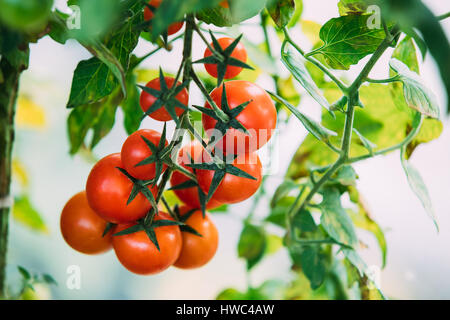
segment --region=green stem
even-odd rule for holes
[[[172,169],[175,171],[178,171],[190,179],[196,182],[197,182],[197,178],[195,174],[194,174],[190,171],[186,169],[182,166],[178,165],[177,163],[173,163],[172,165]]]
[[[164,197],[164,195],[161,199],[162,204],[163,203],[169,214],[174,220],[177,220],[177,217],[170,206],[167,201]]]
[[[210,43],[205,37],[202,32],[196,24],[194,25],[194,29],[198,35],[199,35],[202,40],[206,45],[211,52],[212,53],[214,53],[216,50],[212,47]]]
[[[184,66],[183,75],[183,81],[190,81],[191,79],[192,64],[191,60],[192,52],[193,26],[195,23],[194,18],[191,14],[186,17],[186,29],[184,35],[183,62]],[[174,167],[169,167],[164,173],[158,186],[158,193],[155,200],[156,204],[158,204],[162,197],[166,186],[174,170]],[[176,133],[173,138],[169,146],[169,149],[171,152],[180,145],[183,138],[183,136],[180,130],[176,130]],[[180,129],[180,127],[187,121],[188,113],[187,109],[180,117],[179,124],[176,129]],[[146,221],[150,215],[154,214],[154,210],[150,210],[149,214],[145,217]]]
[[[330,238],[324,239],[297,239],[299,238],[295,239],[295,244],[298,245],[303,246],[303,245],[322,244],[337,244],[335,243],[337,242]]]
[[[195,20],[193,15],[189,14],[186,18],[186,29],[184,35],[183,60],[185,64],[183,75],[183,82],[191,79],[192,65],[192,48],[193,36],[193,32],[195,25]]]
[[[386,37],[366,64],[361,72],[348,89],[347,93],[348,99],[348,104],[346,116],[341,151],[341,154],[337,161],[330,167],[328,169],[319,181],[313,187],[301,205],[299,210],[301,210],[311,201],[313,197],[320,189],[342,165],[348,162],[349,153],[351,144],[355,109],[359,102],[358,94],[360,86],[361,86],[378,60],[389,46],[391,41]],[[398,28],[394,26],[392,33],[395,38]]]
[[[390,45],[392,41],[386,37],[378,47],[362,70],[358,76],[354,81],[349,88],[349,93],[352,94],[356,93],[362,84],[367,78],[370,72],[376,63],[385,51]],[[398,26],[395,26],[390,33],[395,39],[395,37],[399,31]]]
[[[372,79],[368,77],[366,79],[367,82],[372,83],[387,83],[400,81],[398,76],[395,76],[390,78],[384,79]]]
[[[219,117],[223,122],[227,122],[230,120],[227,114],[224,113],[217,105],[210,96],[207,90],[201,81],[196,74],[192,70],[191,75],[192,79],[196,84],[212,108],[215,112],[218,118]]]
[[[264,41],[267,52],[270,57],[274,57],[269,37],[267,26],[267,15],[264,10],[261,14],[261,26],[263,30],[264,37]],[[278,74],[272,74],[271,76],[273,80],[275,87],[275,91],[277,95],[281,95],[280,85],[279,84],[279,78]],[[278,102],[276,102],[277,107],[277,111],[280,107],[282,105]]]
[[[130,65],[129,69],[133,69],[145,60],[165,47],[161,46],[159,46],[159,47],[151,51],[143,56],[138,58],[131,64]],[[181,34],[170,40],[167,44],[169,46],[175,42],[183,37],[183,34]]]
[[[347,93],[348,89],[346,85],[341,81],[325,66],[317,60],[313,58],[307,54],[294,42],[290,36],[288,29],[285,27],[283,30],[285,36],[285,40],[282,47],[282,54],[283,56],[286,41],[290,43],[305,59],[313,64],[325,73],[340,89],[343,93]]]
[[[299,209],[299,211],[303,209],[312,199],[315,194],[319,191],[323,184],[328,181],[335,172],[341,167],[344,162],[342,158],[340,157],[327,171],[321,178],[313,187],[305,199],[302,203]]]
[[[418,133],[420,130],[423,119],[423,116],[421,115],[420,123],[417,127],[413,128],[403,141],[393,146],[382,149],[379,150],[370,154],[368,154],[361,156],[348,159],[347,163],[353,163],[380,155],[381,155],[397,150],[410,143]]]
[[[450,12],[446,12],[448,13],[438,16],[437,17],[438,20],[443,20],[450,17]]]
[[[12,202],[10,193],[10,189],[12,169],[12,153],[14,138],[14,120],[16,103],[20,76],[25,67],[22,66],[18,67],[11,65],[5,57],[0,57],[0,71],[4,78],[0,85],[0,299],[6,298],[6,273],[8,240],[8,230],[10,206]],[[18,55],[25,54],[17,49],[13,54]],[[26,64],[28,64],[28,50],[26,52]]]

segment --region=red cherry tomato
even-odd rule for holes
[[[185,22],[175,22],[169,26],[167,31],[168,35],[171,35],[176,33],[183,27],[184,23]],[[146,6],[144,10],[144,20],[147,21],[151,20],[155,14]],[[156,9],[157,8],[161,5],[162,0],[152,0],[148,2],[148,4]]]
[[[127,202],[133,186],[133,183],[121,172],[116,167],[123,168],[120,154],[116,153],[105,157],[99,161],[92,169],[87,180],[86,189],[87,198],[90,206],[99,215],[106,220],[115,223],[123,223],[135,221],[145,216],[151,207],[151,204],[141,192],[127,206]],[[155,197],[157,193],[157,188],[148,186]]]
[[[144,275],[156,274],[163,271],[173,264],[178,259],[182,245],[182,239],[180,230],[178,226],[170,226],[158,227],[154,229],[155,233],[160,248],[159,252],[157,248],[149,239],[145,231],[141,231],[127,235],[113,236],[113,246],[118,259],[125,268],[134,273]],[[169,216],[161,211],[159,215],[155,216],[154,221],[163,220],[174,220]],[[126,224],[124,225],[118,225],[115,230],[115,234],[132,226],[134,224]]]
[[[222,203],[237,203],[245,200],[252,196],[256,192],[260,185],[262,180],[262,166],[259,158],[256,153],[239,155],[233,162],[232,165],[249,174],[257,180],[255,180],[226,173],[222,181],[212,196],[213,199]],[[198,182],[203,191],[208,194],[215,171],[211,170],[199,169],[197,173]]]
[[[186,169],[193,173],[193,169],[187,166],[186,165],[191,163],[190,158],[194,159],[198,157],[203,152],[203,148],[199,142],[193,141],[193,142],[183,147],[180,151],[178,157],[178,163]],[[191,188],[179,189],[175,189],[174,192],[178,198],[182,201],[188,206],[192,208],[200,209],[201,205],[198,194],[198,187],[189,187]],[[182,184],[190,179],[178,171],[176,171],[172,174],[170,182],[172,187]],[[219,207],[221,203],[212,199],[206,204],[206,209],[211,209]]]
[[[153,154],[150,148],[143,139],[142,137],[144,137],[158,147],[161,139],[161,134],[155,130],[147,129],[143,129],[137,131],[130,135],[122,146],[121,157],[124,167],[129,174],[138,179],[145,180],[150,180],[155,178],[155,163],[152,163],[140,166],[135,166],[139,163]],[[163,168],[163,172],[167,167],[164,163]],[[166,147],[168,144],[167,139],[165,143]]]
[[[140,97],[140,105],[143,111],[145,112],[156,102],[157,98],[150,94],[142,90]],[[173,119],[163,106],[158,109],[149,115],[152,118],[159,121],[169,121]],[[186,87],[182,91],[177,94],[176,99],[184,105],[188,105],[189,96]],[[161,86],[159,78],[156,78],[148,82],[146,86],[153,89],[160,90]],[[168,88],[170,88],[174,85],[175,79],[171,77],[165,77],[165,81],[167,84]],[[178,116],[182,114],[185,111],[181,108],[176,107],[175,111]],[[181,83],[177,81],[177,85],[181,85]]]
[[[201,267],[210,261],[215,254],[218,246],[218,232],[216,227],[211,219],[209,214],[207,212],[204,219],[202,213],[203,212],[197,210],[184,222],[189,226],[196,230],[202,237],[188,232],[182,232],[182,247],[180,255],[174,265],[176,267],[184,269],[189,269]],[[182,216],[190,211],[191,209],[187,207],[180,208],[180,213]]]
[[[247,60],[247,53],[245,48],[243,44],[239,42],[233,51],[230,56],[245,63]],[[243,69],[242,67],[232,66],[228,65],[226,69],[225,75],[224,79],[230,79],[236,77]],[[216,78],[218,77],[218,72],[216,64],[205,64],[205,68],[208,73],[212,76]],[[225,50],[235,39],[227,37],[223,37],[218,39],[219,45],[220,43],[221,48]],[[211,56],[212,54],[211,50],[207,47],[204,53],[204,58]],[[211,46],[214,47],[214,43],[211,43]]]
[[[262,88],[255,84],[247,81],[233,80],[225,83],[225,87],[229,106],[232,109],[248,101],[251,101],[240,114],[235,118],[248,130],[249,134],[234,128],[229,128],[223,138],[217,143],[216,148],[223,149],[226,154],[241,154],[247,152],[252,152],[257,150],[267,143],[271,137],[276,126],[277,120],[277,114],[275,106],[270,97]],[[211,136],[217,122],[215,119],[203,113],[202,118],[203,126],[207,134]],[[210,95],[214,102],[220,107],[221,103],[223,87],[220,87],[213,90]],[[206,108],[212,108],[208,102],[205,105]]]
[[[111,239],[111,232],[107,233],[104,237],[102,235],[106,227],[107,222],[99,216],[89,207],[85,191],[75,194],[68,202],[67,202],[62,211],[60,219],[60,224],[61,232],[66,242],[74,249],[82,253],[89,254],[99,254],[110,250],[112,246]]]

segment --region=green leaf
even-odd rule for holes
[[[273,234],[269,234],[266,238],[267,242],[265,253],[266,254],[270,255],[275,253],[279,251],[283,246],[283,240],[282,238],[278,236]]]
[[[416,49],[413,42],[411,38],[406,37],[399,42],[392,55],[390,59],[396,59],[404,63],[413,71],[419,74],[419,66],[417,56]],[[413,117],[415,111],[408,106],[405,100],[403,93],[403,84],[399,81],[395,81],[388,84],[391,90],[390,91],[392,97],[398,109],[407,112]],[[396,75],[395,71],[389,68],[389,73],[390,77],[394,77]]]
[[[320,287],[323,282],[325,278],[326,272],[326,264],[325,262],[326,256],[320,252],[320,247],[316,246],[306,246],[303,250],[301,254],[301,263],[302,269],[304,273],[310,281],[311,288],[314,290]]]
[[[438,138],[439,138],[443,131],[443,124],[440,120],[428,118],[424,120],[419,132],[413,140],[409,143],[407,147],[406,154],[407,159],[409,159],[416,148],[420,144],[429,142]]]
[[[391,0],[377,1],[377,3],[381,8],[384,16],[388,19],[394,21],[398,21],[402,30],[408,32],[413,29],[417,29],[420,33],[431,54],[432,54],[439,68],[440,74],[447,93],[447,109],[450,113],[450,58],[450,44],[443,28],[434,13],[420,0],[401,1]]]
[[[97,103],[80,106],[72,110],[67,120],[68,124],[68,132],[70,144],[70,154],[74,154],[78,152],[80,148],[83,144],[89,130],[93,129],[93,136],[90,145],[91,149],[95,147],[102,138],[108,134],[114,125],[116,110],[123,97],[121,92],[118,87],[113,93]]]
[[[266,249],[267,243],[266,235],[264,229],[250,224],[246,224],[242,230],[238,244],[238,256],[247,260],[247,267],[249,271],[252,268],[261,260],[264,255]]]
[[[207,8],[202,10],[198,12],[196,16],[198,20],[202,21],[208,24],[213,24],[219,27],[229,27],[233,25],[234,21],[229,8],[224,8],[220,6],[217,6],[213,8]]]
[[[230,7],[234,22],[236,23],[244,21],[257,15],[263,10],[266,4],[266,0],[253,0],[251,1],[233,1],[230,3]]]
[[[334,188],[327,188],[322,191],[323,195],[323,200],[320,206],[322,212],[321,219],[321,224],[330,237],[340,243],[353,247],[357,244],[357,239],[353,224],[345,209],[342,207],[340,199],[340,193]]]
[[[304,209],[300,210],[302,211],[297,212],[293,218],[293,219],[292,223],[295,228],[299,229],[300,232],[314,232],[317,228],[317,226],[310,212]]]
[[[99,43],[82,43],[95,57],[88,60],[84,60],[79,63],[74,73],[69,101],[67,105],[68,108],[74,108],[79,106],[96,102],[113,92],[119,84],[125,97],[126,95],[126,79],[125,74],[128,69],[131,51],[132,52],[137,44],[140,32],[134,28],[135,24],[142,20],[142,15],[135,15],[132,19],[111,35],[106,45]]]
[[[47,274],[42,274],[42,281],[47,284],[52,285],[57,285],[57,282],[51,275]]]
[[[94,1],[88,0],[81,0],[69,2],[70,5],[77,5],[80,9],[81,15],[80,19],[81,25],[81,30],[74,30],[77,38],[85,40],[92,39],[99,39],[105,35],[114,25],[119,17],[121,8],[119,4],[120,0],[98,0]]]
[[[382,268],[384,268],[386,264],[387,252],[387,243],[385,238],[384,233],[380,226],[372,218],[366,204],[358,191],[354,188],[349,188],[350,197],[351,201],[358,205],[358,211],[348,210],[349,214],[356,227],[366,230],[372,233],[375,237],[381,250],[382,258]]]
[[[154,16],[152,19],[151,34],[154,40],[161,34],[174,22],[182,20],[186,14],[192,13],[196,13],[204,9],[209,8],[215,7],[221,0],[174,0],[172,1],[162,1],[161,5],[155,10]]]
[[[23,267],[21,266],[17,266],[18,270],[22,276],[25,280],[29,280],[31,279],[31,275],[30,272]]]
[[[285,299],[285,297],[286,285],[284,281],[274,279],[270,279],[263,282],[262,285],[257,288],[258,294],[266,300],[281,300]]]
[[[122,89],[123,94],[126,96],[125,73],[124,67],[119,59],[113,53],[111,50],[101,43],[95,43],[87,47],[90,52],[96,57],[105,65],[107,66],[114,76],[118,81]],[[86,102],[92,102],[91,100]]]
[[[416,49],[414,45],[413,41],[410,37],[406,37],[400,41],[392,54],[392,59],[396,59],[402,62],[407,65],[410,70],[418,74],[419,74],[419,65],[417,57]],[[393,76],[393,73],[390,74]]]
[[[286,26],[290,21],[295,11],[295,6],[296,4],[294,0],[269,0],[267,4],[267,9],[270,15],[274,21],[278,28],[282,28]]]
[[[295,0],[295,10],[288,24],[288,28],[290,28],[296,25],[300,20],[301,16],[303,12],[303,0]]]
[[[70,16],[66,14],[59,11],[60,10],[54,10],[56,11],[52,12],[49,18],[49,23],[50,31],[48,35],[55,41],[61,44],[65,44],[67,40],[71,38],[66,25],[66,19]]]
[[[126,84],[128,93],[126,99],[121,103],[121,107],[124,113],[124,126],[127,134],[131,134],[139,129],[141,123],[142,117],[142,110],[140,107],[140,94],[137,88],[136,77],[131,71],[127,76]]]
[[[412,71],[402,62],[396,59],[392,59],[390,62],[390,67],[398,73],[403,84],[403,92],[406,102],[410,108],[414,109],[427,116],[434,118],[439,118],[439,109],[435,95],[427,88],[422,83],[422,81],[418,75]]]
[[[269,215],[265,218],[265,221],[267,221],[284,228],[285,227],[286,213],[291,207],[294,202],[295,198],[296,197],[292,197],[288,196],[290,197],[284,197],[279,199],[276,204],[274,208],[270,211]]]
[[[367,277],[371,283],[376,289],[383,299],[387,299],[383,293],[377,283],[372,279],[372,275],[368,272],[368,268],[366,264],[355,250],[351,249],[342,249],[342,251],[349,262],[356,268],[358,272],[360,277]]]
[[[349,70],[350,65],[356,64],[363,58],[368,55],[373,53],[384,39],[385,35],[383,28],[377,28],[369,29],[367,21],[370,16],[366,15],[349,15],[337,18],[333,18],[323,25],[319,35],[324,44],[319,48],[313,51],[309,55],[320,54],[324,56],[328,64],[335,69]]]
[[[27,227],[35,231],[47,233],[48,231],[47,227],[43,219],[38,211],[34,207],[27,195],[22,195],[22,196],[15,198],[13,208],[12,214],[14,219],[22,224]]]
[[[282,60],[284,64],[287,68],[292,74],[295,78],[314,99],[324,108],[329,109],[330,105],[323,95],[323,94],[314,82],[305,66],[303,58],[299,54],[293,50],[288,45],[288,50],[282,53]]]
[[[300,102],[301,98],[301,97],[296,88],[295,89],[294,81],[295,81],[292,75],[288,76],[290,77],[284,79],[280,77],[277,78],[277,81],[278,95],[287,101],[292,105],[294,106],[298,106]],[[276,103],[277,110],[281,108],[280,103]]]
[[[338,3],[339,14],[342,16],[353,14],[354,15],[360,15],[365,13],[367,9],[367,5],[368,6],[366,2],[361,0],[340,0]]]
[[[421,36],[419,35],[415,29],[403,26],[402,30],[407,36],[412,38],[418,47],[421,53],[423,61],[425,59],[428,48],[425,42]]]
[[[352,186],[356,184],[357,175],[355,171],[351,165],[343,165],[336,173],[334,177],[333,175],[333,181],[337,181],[340,185],[348,186]]]
[[[371,154],[373,153],[373,149],[376,148],[376,145],[363,136],[357,129],[353,128],[353,132],[356,134],[359,139],[361,143]]]
[[[82,105],[96,102],[108,95],[118,86],[115,78],[108,66],[97,58],[94,57],[88,60],[81,61],[78,65],[74,73],[69,101],[67,107],[70,108],[74,108]]]
[[[273,99],[286,106],[311,134],[319,140],[321,141],[328,142],[331,136],[337,136],[336,133],[324,127],[319,123],[300,112],[298,109],[282,98],[273,93],[269,92]]]
[[[407,177],[408,182],[412,190],[419,199],[427,213],[430,217],[435,225],[438,232],[439,230],[438,223],[434,211],[429,193],[423,180],[420,174],[415,167],[414,168],[406,158],[406,149],[404,146],[401,151],[401,163]]]
[[[216,300],[244,300],[247,298],[245,293],[243,293],[233,288],[227,288],[219,293],[216,298]]]
[[[294,181],[290,179],[286,179],[278,186],[271,200],[270,207],[273,208],[276,206],[280,199],[284,197],[289,194],[289,192],[297,188],[298,188],[298,184],[294,182]]]

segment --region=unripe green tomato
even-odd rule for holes
[[[38,31],[44,28],[47,22],[53,4],[53,0],[0,0],[0,24],[4,24],[13,29],[21,31]]]
[[[52,297],[50,289],[48,285],[42,283],[38,283],[33,285],[34,289],[34,291],[30,288],[26,288],[20,298],[22,300],[50,300]]]

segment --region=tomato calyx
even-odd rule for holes
[[[225,84],[223,84],[222,87],[221,105],[221,109],[227,116],[229,120],[225,121],[218,115],[215,110],[199,106],[194,105],[194,107],[206,115],[211,117],[217,121],[214,129],[219,130],[223,137],[229,128],[233,128],[245,132],[243,133],[249,134],[247,128],[239,121],[235,118],[253,101],[251,100],[247,101],[239,105],[232,109],[230,107],[228,101]],[[209,146],[213,145],[219,141],[214,135],[208,143]]]
[[[200,208],[202,212],[203,217],[205,217],[206,213],[206,206],[208,202],[206,195],[203,191],[198,183],[198,181],[194,181],[194,180],[190,178],[190,179],[184,182],[177,185],[171,187],[169,190],[180,190],[195,187],[197,188],[200,205]],[[191,165],[195,161],[191,158],[189,154],[188,155]],[[192,167],[193,173],[195,176],[196,174],[196,169]],[[179,215],[176,216],[179,218]]]
[[[116,225],[116,224],[111,222],[107,222],[106,226],[102,234],[102,237],[105,237]]]
[[[173,212],[176,217],[178,221],[182,222],[183,224],[179,226],[180,230],[183,232],[188,232],[200,237],[204,237],[201,234],[192,227],[186,224],[186,221],[197,211],[196,209],[192,209],[182,215],[180,214],[180,210],[178,205],[175,205]],[[205,214],[203,214],[203,218],[205,218]]]
[[[170,166],[172,165],[172,160],[171,162],[170,156],[172,149],[171,145],[165,146],[166,136],[166,124],[164,124],[163,130],[161,136],[161,138],[158,145],[156,145],[145,137],[146,136],[141,135],[141,137],[150,150],[152,154],[135,165],[135,167],[143,166],[155,163],[155,178],[150,180],[154,186],[159,179],[163,171],[163,165],[166,164]]]
[[[180,121],[178,116],[177,116],[175,108],[179,108],[184,110],[184,111],[188,110],[188,106],[185,105],[176,98],[179,93],[189,85],[189,81],[185,81],[181,84],[177,86],[178,79],[175,80],[173,86],[169,88],[163,73],[162,69],[160,67],[159,72],[159,80],[161,89],[159,90],[139,85],[137,86],[147,93],[153,96],[158,99],[144,112],[142,119],[163,107],[164,107],[176,124],[180,126]]]
[[[213,64],[217,65],[217,88],[221,85],[225,77],[226,71],[228,66],[232,66],[253,70],[255,69],[244,62],[233,57],[231,55],[236,47],[239,43],[243,35],[242,34],[231,43],[227,48],[223,49],[220,44],[211,31],[209,31],[212,41],[213,45],[210,49],[213,55],[197,60],[192,63]]]
[[[136,197],[139,193],[142,193],[145,197],[151,204],[153,210],[157,210],[157,206],[156,201],[152,193],[148,188],[148,186],[152,184],[154,185],[155,184],[154,180],[152,180],[146,181],[137,179],[130,175],[125,169],[119,167],[115,167],[123,174],[133,183],[133,187],[130,193],[130,195],[127,201],[127,205],[129,205]]]
[[[158,251],[160,251],[159,243],[156,236],[155,229],[159,227],[170,226],[181,226],[185,224],[179,221],[162,219],[158,220],[154,220],[156,213],[152,208],[150,212],[146,217],[142,219],[138,220],[136,224],[132,226],[117,233],[113,234],[113,236],[121,236],[136,233],[142,231],[144,231],[148,237],[150,241],[154,244]]]
[[[206,201],[207,203],[211,199],[217,189],[227,173],[235,176],[249,179],[253,180],[257,180],[256,178],[244,171],[235,166],[230,163],[225,162],[219,163],[211,162],[213,163],[188,164],[188,166],[194,169],[206,170],[215,171],[207,194]],[[233,160],[237,158],[237,155],[235,155]]]

